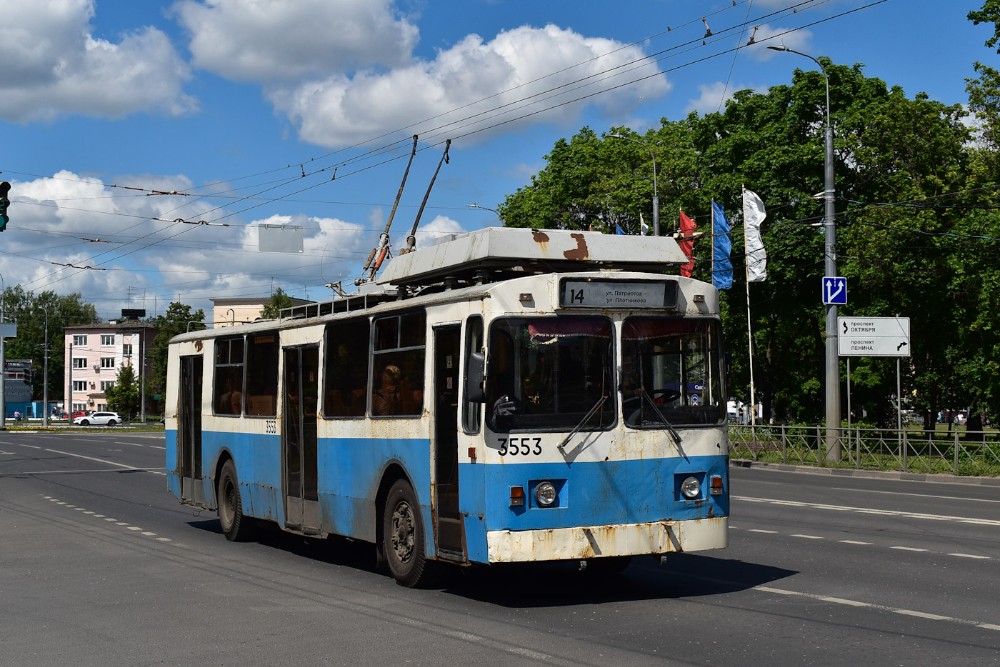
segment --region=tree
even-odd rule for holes
[[[613,127],[603,139],[587,127],[569,141],[559,141],[547,157],[547,165],[528,186],[507,197],[500,215],[509,226],[588,228],[623,210],[628,221],[648,212],[651,195],[649,148],[658,157],[661,210],[670,212],[660,228],[669,234],[677,208],[700,218],[702,231],[709,231],[709,201],[719,201],[734,222],[732,259],[738,283],[742,272],[741,186],[761,195],[769,212],[763,229],[768,258],[768,281],[750,286],[755,379],[768,415],[780,420],[809,421],[822,418],[826,311],[818,295],[824,268],[823,200],[813,195],[824,190],[826,82],[822,71],[795,71],[790,85],[775,86],[765,93],[739,91],[720,112],[668,121],[641,137]],[[907,391],[926,411],[965,404],[977,392],[968,383],[984,383],[996,347],[986,313],[995,312],[995,298],[982,287],[996,284],[994,267],[982,254],[996,252],[989,240],[973,242],[960,236],[979,200],[968,192],[980,165],[959,105],[945,105],[864,75],[862,66],[839,66],[821,58],[829,83],[835,147],[839,271],[855,286],[843,315],[910,316],[914,350],[906,371]],[[890,414],[895,386],[895,362],[860,358],[852,368],[852,407],[876,420]],[[745,291],[741,285],[722,296],[723,321],[732,357],[731,378],[736,397],[748,399],[749,369]],[[697,243],[695,277],[710,281],[709,239]],[[995,414],[997,390],[982,395]],[[636,140],[610,138],[616,133]]]
[[[118,413],[128,420],[134,418],[140,403],[140,391],[135,372],[131,365],[123,365],[119,370],[114,385],[105,390],[108,405],[110,409]]]
[[[288,308],[294,305],[293,298],[286,294],[281,287],[276,288],[268,302],[264,304],[261,314],[262,318],[267,319],[278,319],[280,316],[280,311],[285,308]]]
[[[34,368],[33,385],[33,394],[36,399],[43,399],[47,382],[49,401],[60,401],[65,395],[65,355],[62,350],[63,333],[66,327],[99,322],[95,306],[82,302],[82,296],[76,293],[60,297],[50,290],[37,294],[25,291],[19,285],[5,289],[0,297],[5,321],[17,323],[17,337],[6,341],[5,356],[9,359],[31,359]],[[47,362],[48,374],[47,379],[44,373],[46,357],[46,327],[48,344]]]
[[[192,313],[191,306],[176,302],[172,302],[164,315],[153,318],[150,323],[158,332],[150,347],[151,368],[147,384],[150,394],[154,400],[162,403],[166,386],[168,349],[170,339],[179,334],[205,329],[204,320],[204,312],[200,309]]]

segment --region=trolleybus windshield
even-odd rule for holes
[[[613,388],[613,326],[608,318],[596,316],[564,316],[566,317],[508,318],[495,321],[490,328],[490,348],[487,378],[487,402],[489,426],[493,431],[526,430],[566,431],[578,427],[589,431],[611,427],[615,419]]]
[[[622,330],[622,369],[621,386],[623,415],[626,425],[633,427],[663,428],[663,421],[673,425],[719,424],[725,419],[726,400],[723,394],[723,380],[719,325],[717,321],[709,319],[650,317],[629,317],[624,322]]]

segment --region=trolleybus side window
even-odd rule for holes
[[[227,415],[241,415],[244,380],[244,341],[242,337],[216,339],[215,344],[215,361],[213,406],[216,414]]]
[[[369,364],[370,325],[367,317],[348,320],[341,320],[330,323],[326,330],[326,360],[323,416],[328,417],[361,417],[365,415],[367,399],[369,394]]]
[[[375,332],[374,338],[371,410],[373,416],[416,416],[421,414],[423,406],[425,344],[426,338],[426,318],[423,311],[384,317],[374,320]]]
[[[543,318],[504,318],[491,324],[487,379],[487,413],[491,430],[502,432],[513,429],[558,430],[581,428],[593,430],[610,428],[614,418],[613,375],[613,328],[609,319],[595,316],[564,316]]]
[[[661,428],[665,421],[673,425],[716,424],[724,420],[726,403],[724,395],[719,322],[709,319],[690,319],[651,317],[629,317],[622,326],[622,368],[621,387],[624,419],[628,426]]]
[[[465,338],[465,379],[463,383],[466,388],[466,392],[481,391],[481,386],[471,387],[469,375],[472,368],[476,368],[481,383],[482,370],[483,324],[481,317],[475,316],[467,319]],[[466,394],[463,415],[463,430],[468,434],[478,433],[481,428],[481,413],[482,399],[474,400]]]
[[[247,416],[268,417],[276,417],[278,377],[279,344],[277,332],[250,334],[247,339],[246,391],[246,412]]]

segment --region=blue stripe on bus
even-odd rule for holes
[[[663,520],[685,520],[729,516],[728,488],[722,496],[708,496],[708,476],[721,475],[727,484],[728,456],[719,456],[596,462],[552,463],[459,464],[460,508],[465,518],[466,542],[470,561],[487,563],[486,531],[523,530],[642,523]],[[377,530],[374,500],[381,475],[389,461],[399,462],[409,476],[421,507],[428,555],[435,554],[430,506],[430,468],[429,441],[425,439],[322,439],[317,444],[320,505],[324,531],[374,542]],[[203,435],[203,464],[206,498],[211,498],[211,479],[219,452],[227,448],[235,459],[246,513],[284,523],[281,483],[280,436],[205,431]],[[536,481],[553,480],[561,487],[556,508],[536,508],[531,493]],[[166,432],[169,490],[180,496],[175,431]],[[678,483],[690,474],[701,475],[705,499],[698,502],[679,500]],[[525,508],[510,508],[510,486],[524,486],[527,495]]]

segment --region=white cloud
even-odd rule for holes
[[[721,81],[698,85],[700,96],[690,101],[685,108],[685,113],[696,111],[701,114],[722,112],[724,103],[733,97],[737,90],[752,89],[761,94],[766,94],[768,88],[727,84]]]
[[[457,221],[447,216],[439,215],[428,223],[420,226],[416,233],[416,248],[423,248],[434,244],[446,239],[453,234],[462,234],[468,231]]]
[[[545,122],[569,125],[577,121],[583,105],[591,105],[610,116],[619,116],[637,107],[643,99],[657,98],[667,93],[670,85],[653,62],[643,61],[643,51],[605,38],[586,38],[572,31],[550,25],[544,28],[523,27],[501,33],[489,43],[476,35],[469,35],[452,48],[439,52],[434,61],[419,61],[381,74],[369,70],[350,76],[341,72],[299,85],[274,88],[268,92],[278,111],[285,113],[298,127],[302,139],[328,147],[352,145],[358,137],[374,136],[405,126],[423,137],[440,140],[450,136],[467,144],[479,138],[470,134],[494,126],[510,131],[512,125]],[[634,80],[638,82],[607,95],[593,95],[600,90]],[[413,125],[419,119],[433,119],[421,125]],[[431,138],[422,136],[436,128]]]
[[[276,3],[257,0],[181,0],[173,6],[181,22],[191,34],[191,49],[195,65],[234,80],[261,82],[294,79],[307,75],[323,75],[373,66],[397,66],[407,62],[418,39],[418,28],[395,14],[392,0],[296,0],[292,2]]]
[[[77,114],[117,118],[139,111],[156,111],[172,115],[188,113],[196,108],[196,102],[182,91],[182,86],[190,77],[188,69],[164,34],[155,28],[147,27],[126,35],[117,43],[92,37],[90,23],[94,15],[95,0],[62,0],[58,2],[33,0],[4,0],[4,14],[8,19],[0,24],[0,59],[5,74],[0,80],[0,118],[15,122],[48,121],[62,115]]]
[[[211,297],[268,295],[278,285],[294,296],[302,296],[304,288],[339,279],[362,262],[371,242],[368,226],[336,218],[281,214],[243,224],[233,221],[230,227],[185,224],[176,220],[213,219],[213,203],[181,196],[157,196],[109,186],[97,179],[83,177],[63,170],[50,177],[12,183],[10,214],[11,221],[3,237],[5,253],[0,259],[0,275],[32,292],[80,293],[106,317],[129,305],[146,308],[151,315],[155,309],[153,294],[168,294],[209,313]],[[297,224],[304,229],[304,253],[287,254],[258,252],[256,224]],[[190,191],[192,183],[184,176],[132,176],[116,177],[117,184],[141,183],[145,187],[165,191]],[[313,298],[329,298],[330,294],[312,293]],[[143,303],[136,302],[147,291],[150,297]]]
[[[767,24],[763,24],[756,27],[755,44],[746,48],[745,52],[758,61],[765,61],[777,56],[789,57],[767,47],[783,45],[790,49],[808,53],[812,38],[812,32],[805,29],[794,30],[789,32],[784,28],[777,28]]]

